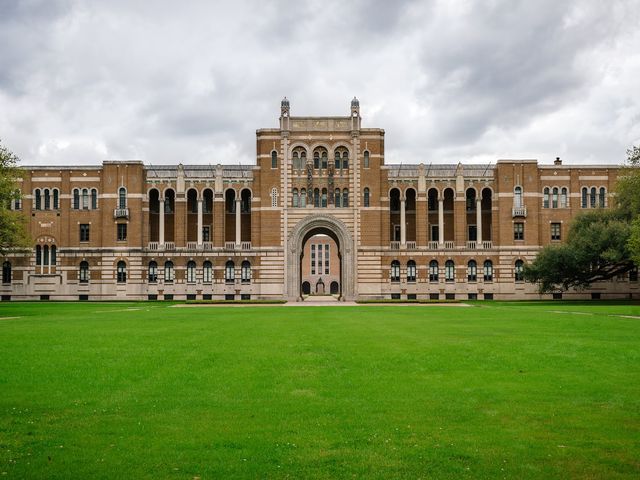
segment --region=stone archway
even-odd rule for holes
[[[289,301],[298,301],[301,297],[300,260],[306,240],[316,233],[324,233],[333,237],[337,244],[341,258],[341,280],[342,292],[341,299],[349,301],[355,299],[355,263],[353,237],[344,223],[340,220],[330,215],[322,214],[314,214],[306,217],[297,223],[291,232],[288,238],[287,265],[287,276],[286,280],[287,290],[287,297]]]

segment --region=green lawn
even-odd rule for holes
[[[0,478],[160,478],[421,479],[540,478],[612,479],[640,477],[640,317],[640,305],[603,303],[477,303],[469,308],[447,306],[271,307],[211,307],[175,308],[163,303],[118,303],[106,304],[0,303],[0,318],[0,327]]]

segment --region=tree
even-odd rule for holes
[[[618,181],[616,200],[617,208],[628,218],[631,223],[631,232],[628,242],[628,246],[631,257],[636,265],[640,265],[640,147],[634,146],[627,151],[627,166],[623,171]]]
[[[19,171],[17,167],[18,157],[0,143],[0,254],[5,255],[9,250],[28,248],[30,244],[23,215],[17,211],[11,210],[11,204],[21,196],[17,187],[17,179],[19,176]]]
[[[571,288],[586,288],[594,282],[610,279],[634,268],[628,247],[631,230],[630,222],[617,210],[596,210],[577,216],[572,222],[566,243],[562,245],[544,247],[533,262],[524,268],[524,277],[528,282],[538,283],[540,293],[547,293],[558,290],[567,290]]]

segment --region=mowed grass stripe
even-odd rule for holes
[[[477,303],[475,308],[403,307],[172,308],[162,303],[92,304],[0,304],[0,316],[22,316],[18,321],[0,322],[0,467],[11,478],[194,478],[618,478],[636,478],[640,473],[640,347],[640,324],[636,319],[614,318],[610,314],[638,314],[637,304],[513,303]],[[594,315],[570,315],[550,312],[582,312]]]

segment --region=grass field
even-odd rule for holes
[[[209,307],[175,308],[163,303],[59,304],[0,303],[0,478],[157,478],[425,479],[540,478],[611,479],[640,477],[640,317],[640,305],[604,303],[485,303],[470,308],[433,306],[286,307]]]

